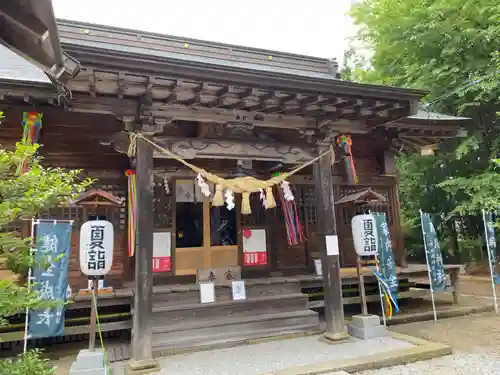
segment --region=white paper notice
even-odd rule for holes
[[[315,259],[314,261],[316,273],[318,276],[322,276],[322,264],[321,259]]]
[[[215,302],[215,292],[214,283],[201,283],[199,284],[200,288],[200,297],[201,303],[211,303]]]
[[[246,298],[246,292],[245,287],[244,280],[239,280],[237,281],[232,281],[232,294],[233,300],[245,300]]]
[[[338,236],[336,235],[328,235],[326,236],[325,237],[326,245],[326,249],[327,255],[339,255],[339,249]]]

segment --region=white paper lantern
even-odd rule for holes
[[[113,225],[109,221],[101,220],[93,220],[83,224],[80,231],[80,267],[82,272],[88,276],[104,276],[111,270],[113,259],[114,233]]]
[[[378,254],[378,235],[374,216],[370,214],[366,214],[362,215],[357,215],[353,217],[351,223],[354,245],[356,252],[360,256],[374,256]]]

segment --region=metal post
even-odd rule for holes
[[[23,353],[26,353],[27,349],[28,336],[29,328],[29,308],[26,308],[25,313],[25,325],[24,340]],[[31,220],[31,239],[30,254],[32,257],[35,251],[35,226],[37,223],[33,217]],[[28,270],[28,274],[27,287],[29,291],[31,287],[32,271],[32,267],[30,266]]]
[[[492,290],[494,301],[494,306],[495,312],[498,316],[499,311],[497,301],[496,291],[496,287],[494,279],[494,272],[493,268],[495,260],[491,259],[490,246],[489,248],[488,231],[487,226],[486,215],[485,211],[483,208],[482,212],[485,231],[485,238],[488,256],[489,266],[490,270],[490,274],[492,286]]]
[[[382,287],[380,280],[379,281],[377,277],[379,291],[381,307],[382,312],[383,322],[384,326],[387,326],[387,321],[384,308],[384,303]],[[376,265],[376,269],[380,274],[380,269],[379,265],[378,256],[375,256]]]

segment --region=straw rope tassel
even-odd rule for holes
[[[219,184],[217,184],[215,188],[215,192],[212,203],[212,206],[219,207],[224,205],[223,190],[223,186]]]
[[[273,190],[272,186],[267,188],[266,189],[266,207],[269,208],[275,208],[277,204],[273,195]]]
[[[243,192],[242,195],[241,209],[241,213],[244,215],[248,215],[251,214],[250,197],[250,193],[248,192]]]

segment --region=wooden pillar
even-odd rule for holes
[[[153,181],[153,151],[151,145],[144,140],[140,138],[137,140],[136,167],[137,191],[137,236],[138,244],[135,255],[135,283],[134,306],[132,337],[132,358],[129,366],[131,371],[141,371],[158,367],[152,357],[152,308],[153,286],[152,262],[153,252]]]
[[[331,154],[322,158],[314,164],[313,170],[317,196],[318,230],[318,243],[322,252],[322,268],[324,295],[326,328],[325,337],[330,340],[341,340],[347,337],[345,329],[342,295],[342,284],[341,279],[338,244],[332,253],[332,251],[327,252],[327,238],[338,242],[335,213],[332,168],[332,155]],[[326,147],[318,146],[318,153],[320,154],[326,150]]]

